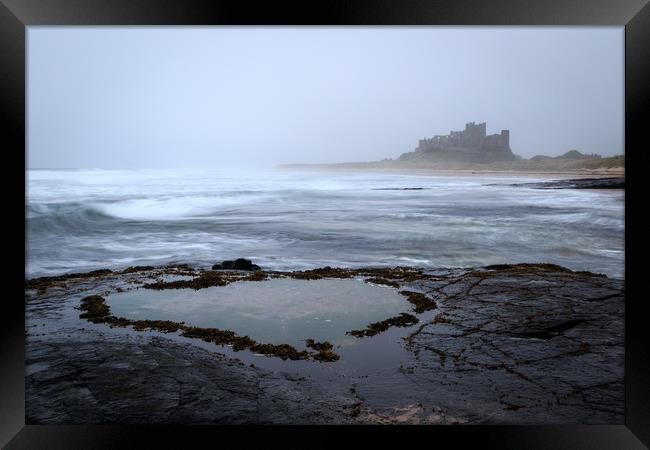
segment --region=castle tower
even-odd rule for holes
[[[485,122],[477,124],[474,122],[470,122],[465,124],[465,129],[462,133],[462,141],[461,145],[469,147],[480,147],[483,143],[484,139],[486,135],[486,124]]]
[[[510,135],[509,134],[509,130],[501,130],[501,137],[502,145],[505,147],[509,147],[509,139]]]

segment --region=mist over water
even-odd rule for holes
[[[529,177],[430,176],[282,171],[252,172],[181,170],[74,170],[68,171],[28,170],[27,179],[26,217],[27,221],[27,277],[32,277],[103,268],[119,269],[132,265],[184,262],[206,267],[222,260],[245,257],[266,269],[292,270],[327,266],[378,266],[465,267],[499,263],[552,262],[577,270],[588,270],[622,278],[624,266],[624,195],[623,191],[569,190],[543,190],[486,184],[536,181]],[[423,190],[390,190],[417,187]]]

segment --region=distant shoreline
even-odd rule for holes
[[[549,170],[529,170],[476,168],[468,169],[448,169],[427,167],[423,168],[403,167],[381,167],[353,164],[287,164],[279,166],[279,170],[308,170],[328,172],[352,172],[420,175],[444,176],[523,176],[534,177],[542,175],[558,178],[604,177],[625,176],[625,169],[621,167],[602,169],[584,169],[553,171]]]

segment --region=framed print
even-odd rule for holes
[[[648,357],[641,288],[641,222],[628,220],[644,199],[638,186],[644,161],[642,114],[647,110],[650,8],[641,0],[613,4],[570,2],[329,2],[310,9],[300,4],[251,5],[231,2],[2,2],[3,105],[9,154],[19,156],[6,192],[24,207],[23,241],[23,266],[8,264],[10,286],[23,284],[24,302],[7,295],[3,342],[2,444],[10,448],[114,448],[147,445],[182,446],[194,438],[272,436],[287,432],[303,440],[339,438],[329,431],[408,439],[412,433],[437,442],[483,444],[497,448],[643,448],[648,446]]]

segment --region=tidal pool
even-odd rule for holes
[[[370,323],[385,319],[409,310],[408,301],[394,288],[370,284],[358,279],[339,279],[297,280],[288,278],[253,282],[242,281],[223,286],[197,290],[189,289],[174,289],[158,291],[142,289],[113,294],[107,297],[107,303],[110,307],[113,315],[136,320],[141,319],[181,321],[189,325],[231,330],[241,336],[247,335],[256,341],[277,344],[286,343],[304,349],[305,339],[311,338],[317,341],[328,341],[334,344],[344,346],[354,343],[357,338],[345,335],[347,331],[364,328]]]

